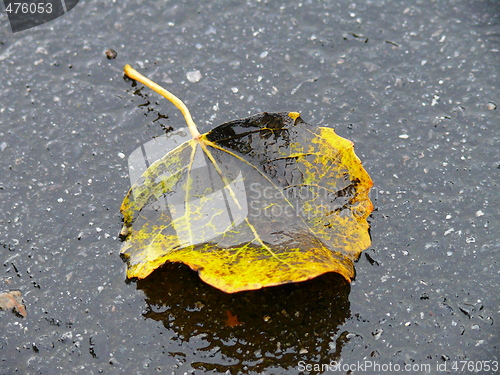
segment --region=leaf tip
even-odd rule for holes
[[[300,117],[300,113],[298,112],[290,112],[289,111],[288,116],[291,118],[295,121],[296,119]]]

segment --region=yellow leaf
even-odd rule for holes
[[[128,260],[128,278],[144,278],[166,262],[182,262],[196,270],[204,281],[228,293],[308,280],[327,272],[337,272],[350,281],[354,276],[353,262],[370,244],[367,219],[373,208],[368,195],[372,182],[354,151],[352,142],[340,137],[330,128],[314,127],[305,123],[297,112],[263,113],[224,124],[203,135],[199,134],[193,121],[190,127],[193,138],[172,150],[149,167],[125,197],[121,208],[124,218],[122,255]],[[127,74],[159,91],[129,66]],[[176,104],[188,113],[187,108]]]

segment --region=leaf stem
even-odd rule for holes
[[[128,64],[124,68],[124,72],[126,76],[139,82],[150,88],[167,99],[179,109],[183,115],[193,139],[200,139],[201,135],[198,130],[196,125],[193,120],[189,111],[185,104],[178,98],[167,90],[162,87],[149,79],[138,72]]]

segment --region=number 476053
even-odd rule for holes
[[[33,14],[40,13],[38,14],[47,13],[52,13],[53,8],[51,3],[24,3],[20,2],[18,3],[8,3],[6,10],[7,13],[22,14],[26,14],[28,13]]]
[[[462,372],[467,371],[472,372],[487,371],[491,371],[496,372],[499,368],[499,362],[497,361],[488,360],[476,361],[471,361],[464,360],[460,361],[453,361],[451,366],[452,370]]]

